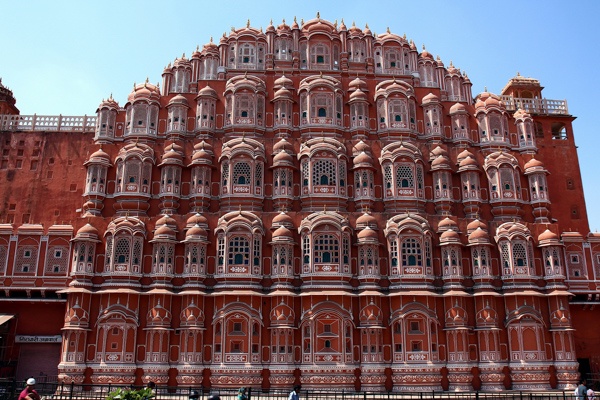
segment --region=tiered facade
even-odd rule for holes
[[[306,22],[234,30],[164,68],[162,85],[136,84],[123,107],[111,98],[101,102],[95,118],[20,116],[13,103],[1,118],[3,222],[0,226],[0,279],[4,292],[0,311],[11,313],[11,305],[24,298],[20,319],[28,315],[27,303],[39,310],[54,300],[63,307],[56,332],[63,335],[58,377],[66,383],[140,383],[151,380],[160,384],[223,387],[287,388],[298,382],[306,388],[411,391],[571,388],[578,377],[577,357],[591,359],[600,355],[593,338],[576,336],[574,317],[598,317],[592,306],[600,277],[600,237],[589,232],[570,115],[565,102],[543,99],[539,81],[516,75],[498,95],[484,92],[473,98],[468,75],[404,38],[317,19]]]

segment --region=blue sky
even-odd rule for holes
[[[198,45],[202,46],[213,36],[216,41],[233,26],[242,28],[249,18],[252,26],[266,28],[271,18],[276,25],[284,19],[291,24],[293,18],[309,20],[319,11],[322,18],[333,21],[343,19],[348,27],[354,20],[361,29],[367,24],[374,33],[382,33],[387,29],[414,40],[420,50],[424,43],[429,52],[467,72],[473,84],[474,95],[486,89],[498,94],[509,79],[519,72],[524,76],[537,78],[545,88],[543,93],[546,98],[567,100],[571,114],[577,117],[573,125],[579,153],[591,231],[600,230],[600,176],[595,165],[600,139],[593,117],[599,114],[590,96],[600,88],[599,15],[600,1],[498,1],[494,2],[438,1],[313,1],[178,1],[56,1],[36,0],[28,1],[0,0],[1,31],[0,36],[0,75],[4,84],[14,91],[21,114],[57,115],[93,115],[99,102],[111,94],[123,106],[134,82],[141,82],[148,77],[152,83],[160,82],[163,67],[184,53],[189,56]]]

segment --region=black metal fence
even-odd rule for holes
[[[299,396],[303,400],[422,400],[428,399],[451,400],[574,400],[575,396],[572,391],[515,391],[509,390],[497,392],[445,392],[441,391],[423,392],[378,392],[330,391],[302,389]],[[35,387],[36,391],[47,400],[105,400],[109,393],[118,388],[140,388],[120,385],[81,385],[46,382],[38,382]],[[211,393],[218,394],[222,400],[235,400],[237,395],[237,389],[212,389],[185,387],[157,387],[154,400],[188,400],[193,391],[197,391],[200,396],[198,400],[205,400]],[[254,388],[248,388],[248,400],[287,400],[289,391],[274,390],[266,391]],[[0,381],[0,400],[17,400],[19,394],[24,388],[24,382],[10,381]]]

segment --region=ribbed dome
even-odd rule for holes
[[[119,104],[113,99],[111,94],[111,96],[107,99],[102,101],[98,107],[98,108],[97,112],[102,109],[108,108],[111,109],[118,110],[119,108]]]
[[[134,89],[128,97],[128,102],[134,102],[139,100],[156,101],[160,100],[160,91],[158,87],[148,82],[144,82],[146,83],[136,85]]]

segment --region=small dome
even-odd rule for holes
[[[470,232],[475,230],[479,228],[487,231],[488,228],[486,224],[478,219],[473,220],[475,221],[470,222],[467,226],[467,231]]]
[[[284,87],[282,87],[276,91],[274,95],[274,99],[284,98],[291,99],[292,99],[293,96],[291,91]]]
[[[353,159],[353,165],[356,166],[364,165],[368,165],[372,166],[374,162],[372,157],[365,152],[363,151]]]
[[[424,96],[422,100],[422,104],[435,103],[439,103],[439,97],[432,93],[430,93],[425,96]]]
[[[213,146],[206,142],[207,141],[202,140],[201,142],[195,144],[194,146],[194,150],[204,150],[212,152]]]
[[[438,146],[432,150],[431,153],[432,155],[436,157],[441,156],[447,156],[447,151],[443,148],[439,146]]]
[[[208,226],[208,221],[204,216],[199,213],[196,213],[187,219],[186,224],[186,226],[191,227],[198,225],[206,227]]]
[[[473,153],[465,149],[465,150],[458,154],[457,159],[461,160],[467,157],[474,157]]]
[[[533,158],[525,164],[524,167],[525,170],[529,169],[538,168],[544,168],[544,164],[539,160],[535,158]]]
[[[173,238],[176,236],[176,232],[173,229],[166,225],[165,225],[158,227],[154,233],[154,239],[165,238]]]
[[[100,148],[100,149],[90,155],[89,160],[88,158],[89,161],[94,160],[99,160],[97,161],[104,160],[108,160],[110,163],[110,156]]]
[[[358,88],[349,96],[350,100],[363,100],[367,101],[368,99],[366,94],[359,88]]]
[[[350,91],[359,89],[363,91],[363,92],[367,91],[367,85],[365,81],[357,77],[349,83],[349,87],[348,85]]]
[[[362,152],[365,152],[370,153],[370,149],[369,145],[361,140],[353,147],[353,154],[358,154]]]
[[[293,219],[287,213],[283,212],[281,212],[273,218],[272,223],[273,226],[282,226],[293,227]]]
[[[449,229],[441,234],[440,237],[440,242],[460,242],[460,237],[458,233],[452,229]]]
[[[439,222],[438,227],[438,231],[444,231],[452,229],[454,230],[458,230],[458,227],[456,222],[447,216],[446,218]]]
[[[447,157],[439,155],[432,163],[432,169],[450,168],[449,160]]]
[[[503,104],[498,96],[486,91],[481,93],[477,97],[477,101],[475,107],[477,109],[494,107],[499,108],[504,108]]]
[[[217,98],[217,94],[215,90],[211,87],[208,85],[203,88],[199,90],[197,97],[208,97]]]
[[[160,218],[157,220],[156,224],[157,228],[159,226],[166,225],[174,227],[176,227],[176,220],[174,219],[170,216],[165,214]]]
[[[476,228],[470,235],[469,233],[468,239],[469,243],[473,243],[473,244],[485,242],[485,243],[489,243],[489,236],[487,232],[485,231],[480,227]]]
[[[176,59],[173,64],[173,67],[188,67],[190,66],[190,62],[184,55],[180,58],[176,58]]]
[[[287,304],[281,303],[273,308],[270,314],[270,318],[272,326],[294,326],[295,315],[292,309]]]
[[[459,162],[459,167],[463,168],[464,167],[474,166],[475,167],[479,167],[478,163],[477,162],[474,158],[469,156],[470,157],[465,158]]]
[[[148,82],[144,82],[146,83],[136,85],[135,87],[128,97],[128,102],[134,102],[139,100],[154,101],[158,101],[160,98],[160,91],[158,87]]]
[[[538,236],[538,242],[551,241],[558,241],[558,235],[554,233],[548,229],[546,229],[543,233]]]
[[[372,228],[377,226],[377,222],[375,217],[374,216],[366,212],[360,216],[356,219],[356,226],[359,227],[364,227],[368,226]]]
[[[76,236],[77,239],[85,239],[83,238],[92,239],[98,239],[99,233],[97,229],[89,223],[88,223],[82,227],[77,231]]]
[[[377,240],[378,236],[377,232],[368,226],[367,226],[358,233],[357,236],[358,239],[372,239]]]
[[[186,239],[199,237],[200,238],[206,238],[208,234],[206,230],[199,225],[197,224],[191,228],[187,230],[186,235]]]
[[[203,327],[205,318],[204,313],[194,302],[192,302],[184,309],[183,309],[180,315],[181,325],[186,326],[194,326],[192,325]]]
[[[363,308],[360,312],[359,317],[361,325],[366,326],[374,326],[381,325],[383,321],[383,314],[380,308],[376,305],[372,303]]]
[[[184,160],[183,159],[183,155],[181,153],[177,152],[173,149],[169,149],[162,157],[162,162],[164,163],[168,161],[175,161],[175,162]]]
[[[148,313],[147,317],[147,321],[148,325],[154,326],[161,325],[165,325],[170,324],[171,317],[171,313],[166,309],[159,303],[151,309]]]
[[[177,105],[182,105],[188,107],[189,105],[187,100],[183,95],[179,94],[175,96],[169,101],[168,106]]]
[[[420,58],[425,59],[434,60],[434,58],[432,54],[428,52],[425,48],[425,46],[423,46],[423,50],[421,54],[420,53]]]
[[[274,82],[274,87],[277,88],[288,88],[293,87],[293,81],[285,76],[285,75],[280,76],[282,77],[277,78]]]
[[[524,119],[530,119],[531,117],[531,115],[524,110],[522,109],[518,109],[514,114],[513,116],[515,120]]]
[[[451,115],[453,115],[459,113],[467,113],[466,107],[462,104],[460,103],[456,103],[450,108],[449,113]]]
[[[293,238],[293,234],[289,229],[284,226],[281,226],[273,232],[273,239],[280,238]]]
[[[113,99],[111,94],[111,96],[107,99],[102,101],[98,107],[97,112],[102,109],[107,109],[105,108],[116,110],[120,109],[119,108],[119,104]]]
[[[363,34],[366,35],[372,35],[372,32],[368,26],[369,25],[366,25],[363,31]]]
[[[81,307],[78,302],[68,309],[65,318],[65,322],[67,325],[74,326],[87,327],[89,322],[89,315],[87,311]]]
[[[207,151],[204,150],[195,151],[192,157],[192,161],[198,161],[203,160],[207,162],[208,163],[212,163],[212,155],[207,152]]]
[[[273,162],[273,166],[288,165],[292,165],[293,167],[294,160],[292,156],[288,153],[284,151],[281,151],[274,156]]]
[[[292,152],[293,148],[292,144],[288,142],[285,138],[282,138],[281,140],[274,144],[273,148],[273,152],[276,153],[276,152],[285,151]]]

